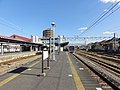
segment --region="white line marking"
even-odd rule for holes
[[[101,88],[97,87],[96,86],[96,90],[103,90]]]
[[[28,69],[26,70],[30,70],[32,69]]]
[[[79,68],[80,70],[84,70],[84,68]]]
[[[72,75],[70,74],[67,76],[72,77]]]

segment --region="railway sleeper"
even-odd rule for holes
[[[115,76],[111,74],[107,71],[106,71],[103,69],[94,64],[92,63],[94,62],[89,61],[89,59],[86,60],[85,58],[78,56],[78,53],[77,55],[75,54],[74,54],[78,59],[79,57],[79,61],[80,60],[94,72],[99,76],[106,82],[116,90],[120,89],[120,79],[119,81],[120,78]]]

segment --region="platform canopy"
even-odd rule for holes
[[[40,46],[43,46],[43,44],[36,43],[28,42],[24,41],[11,38],[8,38],[0,37],[0,42],[3,43],[11,43],[24,44],[28,44]]]
[[[69,42],[63,42],[65,43],[60,43],[61,48],[62,47],[63,47],[69,44]],[[60,45],[57,43],[55,43],[56,46]]]

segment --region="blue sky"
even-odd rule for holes
[[[109,7],[112,3],[111,1],[115,1],[113,0],[0,0],[0,35],[4,35],[8,36],[14,34],[22,35],[23,36],[30,37],[31,33],[33,35],[42,36],[42,31],[47,28],[51,28],[51,22],[54,21],[56,22],[56,35],[74,36],[82,34],[81,33],[80,27],[81,28],[89,27],[103,11]],[[84,36],[82,37],[91,36],[114,36],[112,35],[106,35],[108,34],[103,35],[103,32],[116,32],[119,37],[120,33],[120,30],[117,29],[120,29],[120,10],[118,10],[109,17],[99,24],[93,28],[89,30],[85,33],[80,36]],[[116,6],[119,7],[119,6],[120,5]]]

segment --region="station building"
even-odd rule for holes
[[[36,36],[32,36],[31,39],[33,43],[41,43],[49,47],[50,43],[52,46],[53,41],[53,37],[55,40],[55,47],[54,45],[55,50],[58,50],[60,46],[60,51],[63,51],[64,47],[69,43],[67,41],[66,43],[65,37],[62,35],[55,36],[55,38],[54,38],[54,34],[53,30],[52,30],[48,28],[48,29],[43,30],[43,36],[41,37]]]
[[[29,50],[29,47],[27,45],[23,45],[19,43],[10,43],[9,40],[13,40],[16,41],[14,40],[25,42],[31,42],[31,39],[21,36],[17,35],[13,34],[15,35],[8,36],[4,36],[0,35],[0,53],[5,52],[16,52],[25,51]],[[7,40],[8,40],[8,41],[7,42]]]
[[[44,45],[48,46],[49,47],[51,43],[51,47],[52,47],[56,48],[54,49],[56,50],[60,49],[62,52],[64,47],[65,46],[69,43],[67,41],[66,43],[65,37],[61,35],[60,35],[54,38],[54,34],[53,30],[49,29],[45,29],[44,31],[43,29],[43,35],[42,37],[34,36],[31,35],[31,38],[28,38],[14,34],[10,36],[4,36],[0,35],[0,52],[1,54],[5,52],[16,52],[31,51],[37,51],[41,50],[41,46]],[[53,46],[53,37],[54,39],[55,41],[55,45]],[[9,41],[10,39],[10,43]],[[20,43],[17,43],[18,42]]]

